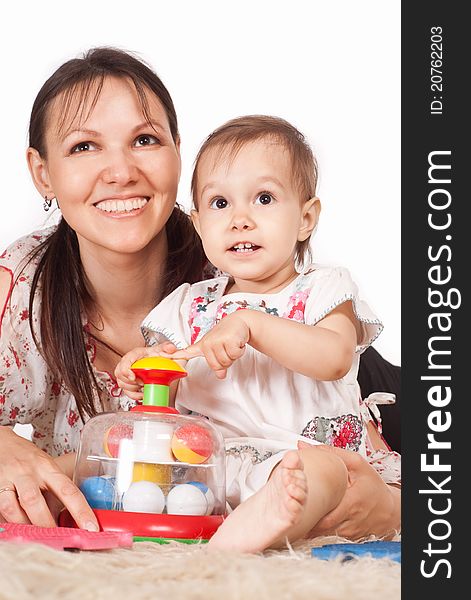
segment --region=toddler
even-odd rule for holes
[[[317,522],[339,504],[347,488],[348,474],[343,461],[325,446],[343,447],[369,457],[375,451],[366,432],[370,414],[360,397],[357,375],[360,354],[383,330],[379,320],[358,296],[358,291],[347,270],[308,263],[310,237],[318,222],[321,206],[316,194],[317,164],[301,132],[282,119],[265,116],[248,116],[231,120],[212,133],[202,146],[196,159],[192,183],[193,203],[192,218],[209,260],[224,274],[210,280],[180,286],[151,311],[141,326],[148,347],[135,349],[123,357],[115,372],[120,386],[135,400],[142,395],[129,365],[140,357],[159,354],[187,361],[188,376],[173,388],[176,407],[182,412],[202,414],[219,427],[226,441],[227,499],[233,510],[210,541],[211,546],[252,552],[279,545],[307,536]],[[383,451],[381,465],[386,480],[398,481],[397,456]]]

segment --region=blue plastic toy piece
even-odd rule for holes
[[[329,544],[323,546],[311,548],[311,556],[320,559],[327,560],[342,556],[344,561],[349,560],[355,557],[359,557],[369,555],[374,558],[388,558],[397,562],[401,563],[401,542],[371,541],[373,542],[357,543]]]
[[[109,510],[112,509],[115,490],[115,486],[114,485],[115,479],[111,477],[101,476],[93,476],[84,480],[80,486],[80,489],[84,495],[88,503],[92,508]]]

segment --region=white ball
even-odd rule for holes
[[[207,514],[208,504],[204,492],[199,487],[189,484],[180,484],[171,489],[167,497],[167,514],[194,515],[202,516]]]
[[[207,502],[207,508],[206,515],[211,515],[214,509],[215,503],[215,498],[214,494],[210,488],[205,484],[201,482],[195,481],[191,481],[187,483],[189,484],[198,487],[204,494],[206,498]]]
[[[165,505],[165,497],[160,487],[156,484],[152,482],[144,480],[132,483],[123,496],[122,503],[124,511],[133,512],[152,513],[161,514]]]

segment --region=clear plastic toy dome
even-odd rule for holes
[[[74,480],[95,512],[102,529],[118,530],[129,529],[138,537],[189,538],[209,538],[221,523],[226,509],[225,494],[225,454],[222,436],[208,420],[202,417],[182,415],[166,406],[168,397],[168,381],[187,373],[173,361],[161,358],[140,360],[135,365],[151,365],[153,373],[150,377],[153,383],[144,386],[144,404],[128,412],[102,413],[90,419],[83,427],[74,475]],[[156,371],[159,378],[168,366],[181,368],[167,380],[155,382]],[[142,372],[135,371],[146,382]],[[145,374],[148,379],[149,368]]]

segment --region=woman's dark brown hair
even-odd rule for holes
[[[101,396],[95,376],[87,355],[82,319],[86,308],[94,306],[80,258],[78,240],[75,232],[62,217],[57,227],[30,255],[30,260],[40,257],[33,279],[29,304],[30,326],[36,343],[54,377],[74,396],[81,418],[97,414],[96,398]],[[167,115],[173,140],[178,140],[178,127],[175,109],[169,93],[159,78],[145,63],[126,52],[114,48],[102,47],[89,50],[82,58],[72,59],[57,69],[40,90],[33,105],[29,130],[29,145],[37,150],[43,159],[47,157],[45,139],[48,115],[53,102],[60,96],[62,112],[60,127],[70,118],[84,119],[86,107],[89,113],[98,101],[105,77],[123,77],[133,83],[145,118],[150,121],[146,91],[152,92],[160,101]],[[184,282],[194,282],[203,278],[202,273],[206,261],[200,241],[187,215],[176,205],[166,225],[168,252],[161,292],[163,297]],[[39,292],[41,296],[40,341],[33,327],[33,306]]]

